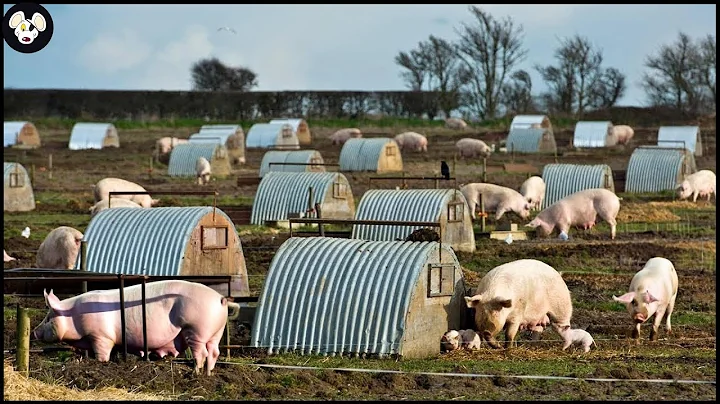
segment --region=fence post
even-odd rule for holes
[[[486,223],[485,216],[485,210],[483,196],[481,193],[479,196],[480,207],[481,211],[481,232],[485,232]]]
[[[23,308],[17,303],[17,340],[16,363],[17,371],[27,377],[29,376],[29,365],[30,327],[29,312],[27,308]]]
[[[487,171],[486,158],[483,158],[483,182],[487,182]]]
[[[323,218],[322,217],[321,206],[320,202],[315,204],[316,216],[319,219]],[[321,237],[325,237],[324,226],[322,223],[318,223],[319,234]]]
[[[81,240],[80,248],[81,246],[80,255],[80,270],[85,271],[87,271],[87,241],[85,240]],[[87,281],[82,281],[81,286],[82,284],[82,292],[85,293],[88,291],[87,288]]]
[[[48,159],[48,178],[51,179],[53,178],[53,171],[52,154],[49,154]]]
[[[34,185],[36,181],[35,180],[35,164],[33,164],[30,166],[31,176],[31,185],[35,186]]]

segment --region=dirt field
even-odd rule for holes
[[[482,275],[499,264],[523,258],[540,259],[562,272],[573,299],[573,326],[592,333],[599,346],[588,354],[562,350],[558,334],[547,330],[539,343],[522,334],[519,347],[509,352],[484,347],[476,352],[455,351],[425,360],[311,357],[289,354],[270,356],[261,350],[247,348],[232,351],[232,364],[221,363],[212,378],[193,375],[191,364],[160,359],[146,362],[131,355],[126,363],[118,359],[102,364],[79,353],[31,354],[31,375],[39,380],[54,380],[83,390],[109,385],[130,390],[160,393],[181,400],[253,399],[348,400],[360,399],[563,400],[716,400],[716,384],[674,384],[641,382],[633,379],[670,379],[716,381],[716,251],[715,202],[681,202],[664,195],[647,198],[624,196],[618,220],[620,224],[617,240],[610,240],[608,227],[602,224],[588,232],[573,230],[571,240],[535,239],[510,244],[485,238],[477,239],[478,249],[474,254],[458,253],[468,288],[474,288]],[[143,184],[149,191],[199,190],[193,181],[168,178],[165,166],[155,165],[151,178],[148,173],[150,155],[156,138],[163,136],[186,137],[198,128],[171,131],[120,131],[120,150],[67,151],[68,131],[43,132],[43,148],[34,151],[4,150],[4,160],[21,162],[28,170],[34,165],[37,209],[30,213],[4,213],[4,248],[19,260],[4,264],[6,269],[34,267],[34,252],[49,229],[68,224],[84,232],[92,203],[91,185],[106,176],[120,177]],[[660,341],[648,342],[649,324],[644,324],[640,343],[627,339],[632,323],[625,309],[612,301],[612,295],[625,293],[633,273],[655,255],[673,260],[679,273],[680,289],[673,319],[673,334],[667,337],[661,325]],[[614,170],[625,171],[634,146],[656,143],[657,128],[637,128],[630,145],[574,154],[570,148],[572,128],[555,128],[558,156],[494,154],[488,161],[488,181],[517,189],[529,173],[503,171],[503,163],[531,164],[539,176],[545,163],[607,164]],[[479,130],[461,133],[437,128],[360,128],[369,136],[392,136],[408,129],[426,134],[430,142],[428,154],[402,153],[406,176],[436,176],[442,159],[449,163],[458,184],[481,180],[482,162],[453,161],[454,142],[469,135],[494,143],[506,134]],[[288,234],[239,227],[253,293],[258,294],[274,252],[252,247],[280,245]],[[210,188],[220,191],[219,205],[250,206],[257,186],[236,187],[236,176],[256,176],[263,151],[248,150],[247,164],[228,178],[214,181]],[[4,350],[14,348],[16,337],[15,304],[30,308],[33,328],[45,315],[43,300],[5,296]],[[314,138],[312,148],[320,151],[326,163],[337,163],[340,150],[325,138],[336,129],[311,127]],[[698,169],[716,170],[715,130],[703,130],[704,156],[696,158]],[[357,205],[373,173],[347,173]],[[624,380],[614,381],[547,380],[513,378],[514,374]],[[204,202],[196,197],[160,196],[162,207]],[[248,324],[232,324],[231,343],[248,344]],[[353,372],[334,368],[354,368],[400,370],[408,373]],[[451,377],[434,373],[493,374],[489,377]],[[408,188],[433,187],[433,181],[408,181]],[[371,187],[395,187],[400,181],[376,181]],[[330,369],[283,369],[264,365],[288,365]],[[26,224],[34,230],[29,240],[19,235]],[[52,154],[52,180],[49,176],[48,154]]]

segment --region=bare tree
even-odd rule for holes
[[[460,37],[456,50],[468,73],[468,100],[469,106],[481,119],[492,118],[496,116],[501,94],[501,90],[507,76],[517,64],[523,61],[528,52],[522,48],[523,30],[522,26],[516,26],[510,16],[498,21],[487,12],[475,6],[470,6],[469,10],[475,18],[476,25],[462,24],[462,28],[456,31]]]
[[[226,65],[216,58],[209,58],[207,59],[202,59],[194,63],[191,68],[191,75],[193,83],[193,89],[197,90],[214,91],[248,91],[258,85],[257,76],[254,72],[244,67],[231,67]]]
[[[626,89],[626,78],[618,69],[612,68],[606,68],[596,79],[589,89],[589,106],[596,108],[608,108],[614,106],[624,94]]]
[[[461,64],[453,45],[449,42],[443,39],[431,35],[427,42],[421,42],[420,45],[421,52],[426,62],[428,77],[429,90],[437,92],[440,96],[438,106],[444,113],[446,117],[449,117],[451,112],[459,107],[460,88],[467,82],[467,76],[465,68]]]
[[[524,70],[517,70],[510,77],[510,81],[503,85],[501,92],[501,104],[504,106],[506,113],[522,113],[533,112],[535,109],[532,93],[532,81],[530,75]]]
[[[708,109],[715,110],[716,108],[716,39],[714,35],[709,34],[699,42],[699,56],[700,58],[698,62],[699,82],[704,87],[708,94],[711,104]]]
[[[419,45],[419,49],[412,50],[409,52],[400,52],[395,58],[395,63],[407,70],[403,71],[399,74],[405,81],[408,87],[413,91],[421,91],[427,75],[427,62],[421,50],[423,45]]]

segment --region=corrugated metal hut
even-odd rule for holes
[[[506,140],[506,147],[509,152],[526,153],[555,153],[557,150],[555,138],[552,132],[544,128],[512,128]]]
[[[553,135],[553,128],[550,120],[548,116],[544,115],[516,115],[511,122],[510,127],[510,132],[513,129],[519,129],[542,128],[547,129]]]
[[[230,174],[231,168],[227,150],[224,146],[218,144],[206,143],[191,143],[181,144],[174,147],[171,152],[168,167],[168,175],[175,177],[195,177],[196,173],[195,169],[197,159],[204,156],[211,164],[212,175],[216,177],[223,177]]]
[[[304,119],[297,118],[295,119],[273,119],[268,123],[273,123],[290,124],[293,128],[301,145],[306,145],[311,144],[312,140],[311,132],[307,123]]]
[[[10,147],[12,146],[22,148],[36,148],[40,146],[41,142],[38,130],[32,122],[24,121],[4,121],[4,147]]]
[[[693,154],[689,150],[680,148],[670,148],[655,146],[642,146],[634,149],[628,164],[625,186],[625,192],[641,193],[646,192],[658,192],[666,190],[675,190],[676,186],[683,181],[686,176],[697,171],[696,163]]]
[[[379,173],[403,171],[403,165],[401,153],[396,142],[390,138],[351,138],[344,143],[339,157],[340,171],[369,171]]]
[[[309,194],[309,187],[313,188],[313,196],[312,207],[316,203],[320,204],[322,218],[353,219],[355,212],[355,201],[348,180],[343,174],[335,172],[279,172],[271,171],[264,176],[258,187],[252,207],[251,218],[251,224],[264,225],[268,222],[278,222],[282,224],[295,214],[303,214],[308,210]]]
[[[616,139],[612,134],[612,122],[608,121],[580,121],[576,123],[572,144],[576,148],[592,148],[609,147],[613,146],[617,143]]]
[[[31,181],[25,168],[19,163],[4,162],[4,211],[13,212],[17,212],[30,211],[35,209],[35,201]]]
[[[696,156],[702,156],[703,146],[702,146],[700,130],[699,126],[661,126],[658,131],[658,146],[672,148],[685,147]]]
[[[246,266],[241,243],[232,221],[222,210],[207,206],[191,207],[162,207],[145,209],[117,208],[103,210],[92,218],[84,234],[87,245],[86,269],[93,272],[115,274],[160,276],[217,275],[232,275],[231,296],[245,296],[249,294]],[[227,283],[211,286],[223,294],[227,295]],[[75,269],[79,269],[83,266],[79,258]]]
[[[247,133],[246,142],[246,148],[270,148],[291,150],[300,148],[297,135],[290,124],[272,123],[258,123],[253,125]]]
[[[546,184],[546,190],[545,197],[543,201],[543,209],[549,206],[568,195],[582,190],[596,188],[604,188],[615,192],[611,167],[605,164],[595,165],[553,164],[548,164],[544,166],[542,177]]]
[[[205,142],[216,142],[226,147],[232,163],[245,160],[245,133],[240,125],[203,125],[198,133],[192,135],[188,138],[190,143]]]
[[[100,149],[108,147],[119,147],[119,139],[118,132],[112,123],[76,123],[73,127],[70,136],[69,145],[69,149],[73,150],[92,149]]]
[[[271,171],[288,172],[326,172],[325,167],[321,165],[310,165],[313,164],[324,164],[324,161],[319,151],[315,150],[300,150],[296,151],[269,151],[264,154],[259,171],[259,177],[261,178],[267,173]],[[296,163],[297,165],[269,164],[271,163]],[[298,165],[300,164],[309,164],[307,165]]]
[[[453,250],[434,242],[369,241],[319,237],[289,238],[283,243],[272,260],[258,303],[251,335],[251,347],[266,348],[271,353],[295,351],[301,354],[395,356],[418,358],[437,356],[440,352],[440,339],[448,329],[459,329],[463,326],[465,285],[461,269]]]
[[[355,219],[360,220],[426,221],[431,222],[440,222],[441,229],[433,228],[440,232],[442,243],[450,245],[457,251],[470,252],[475,251],[476,247],[471,217],[467,203],[462,193],[453,189],[403,189],[399,190],[385,189],[375,189],[366,191],[359,203]],[[378,241],[394,241],[398,239],[404,240],[409,234],[420,227],[386,225],[379,226],[373,225],[354,225],[351,238]]]

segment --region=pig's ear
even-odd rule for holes
[[[49,294],[44,290],[44,294],[46,305],[50,308],[54,310],[60,310],[60,300],[54,294],[52,288]]]
[[[649,304],[650,303],[658,301],[660,301],[652,295],[649,291],[650,290],[646,290],[646,293],[644,297],[644,302]]]
[[[627,304],[631,303],[635,296],[635,292],[629,292],[619,297],[617,297],[613,295],[613,300],[617,302],[619,302]]]
[[[490,302],[492,306],[491,306],[493,310],[500,310],[504,308],[510,308],[512,305],[512,300],[510,299],[506,299],[502,297],[497,297],[491,302]]]
[[[525,224],[525,227],[536,228],[539,226],[539,222],[538,222],[537,218],[529,222],[530,223]]]
[[[479,303],[481,298],[480,295],[476,295],[472,297],[465,296],[467,297],[464,298],[468,308],[472,308],[476,307]]]

